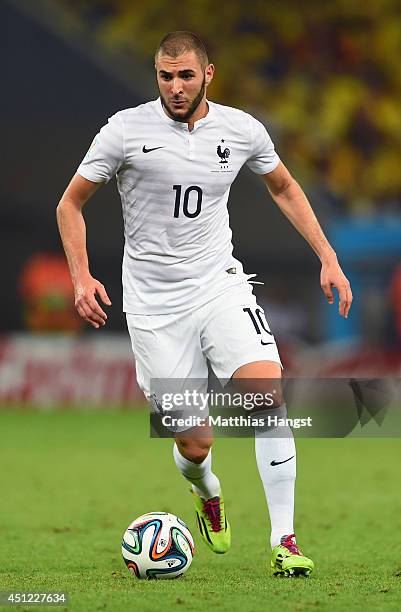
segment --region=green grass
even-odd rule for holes
[[[191,499],[185,482],[173,463],[170,440],[149,439],[147,414],[143,412],[47,413],[2,411],[0,415],[0,590],[37,591],[66,591],[70,594],[69,611],[201,611],[210,608],[217,612],[243,610],[247,612],[284,609],[288,611],[319,610],[336,611],[401,610],[401,504],[399,471],[400,441],[396,439],[299,440],[296,526],[300,545],[316,562],[316,573],[308,579],[274,579],[268,572],[269,555],[267,551],[268,523],[264,497],[256,468],[252,439],[217,439],[214,453],[214,469],[222,480],[233,533],[233,549],[225,556],[213,555],[197,537]],[[197,548],[192,567],[181,580],[139,582],[128,573],[120,556],[121,536],[128,523],[138,515],[153,510],[170,511],[182,517],[194,532]],[[20,606],[20,610],[32,610],[36,607]]]

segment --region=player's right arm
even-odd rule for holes
[[[94,327],[98,328],[104,325],[107,319],[107,315],[98,303],[96,296],[99,296],[104,304],[111,306],[111,302],[103,285],[90,274],[86,243],[86,228],[82,210],[83,206],[97,190],[102,183],[89,181],[76,172],[57,206],[57,220],[60,233],[69,266],[75,294],[75,305],[80,316]]]

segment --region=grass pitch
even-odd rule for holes
[[[393,439],[299,440],[296,521],[299,545],[316,562],[316,572],[308,579],[273,578],[268,571],[270,556],[267,551],[268,521],[263,492],[257,471],[252,439],[217,439],[214,452],[214,469],[222,480],[233,537],[232,550],[225,556],[213,555],[198,537],[188,487],[172,461],[172,440],[149,440],[147,412],[141,411],[36,413],[0,411],[0,480],[0,591],[68,591],[70,604],[57,609],[84,611],[136,611],[140,612],[199,611],[212,608],[218,612],[277,610],[296,611],[317,610],[334,611],[401,610],[401,508],[399,466],[400,440]],[[181,580],[139,582],[128,573],[120,555],[121,536],[129,522],[142,513],[155,510],[169,511],[182,517],[192,529],[197,547],[192,567]],[[19,610],[50,609],[24,605]]]

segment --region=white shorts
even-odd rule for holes
[[[224,385],[240,366],[256,361],[265,360],[281,363],[275,339],[267,323],[263,309],[258,304],[248,281],[229,289],[221,295],[192,311],[156,315],[126,314],[128,328],[136,363],[137,380],[146,397],[151,400],[167,389],[177,391],[187,388],[187,380],[191,381],[190,388],[195,388],[200,392],[207,392],[208,370],[208,361],[219,381]],[[182,426],[181,432],[187,428]],[[183,408],[183,415],[187,413]]]

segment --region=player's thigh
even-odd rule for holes
[[[126,314],[127,324],[136,365],[138,383],[144,391],[148,392],[150,379],[182,379],[207,377],[207,365],[200,346],[199,333],[190,316],[182,312],[175,315],[140,315]]]
[[[199,332],[191,313],[179,313],[175,315],[135,315],[127,314],[127,323],[136,364],[136,373],[138,384],[150,402],[152,412],[157,413],[163,421],[163,425],[173,432],[180,432],[192,428],[192,423],[187,419],[207,416],[208,410],[201,401],[206,395],[208,370],[206,359],[201,350]],[[194,403],[192,392],[197,393]]]
[[[257,386],[257,379],[271,378],[273,374],[280,378],[281,372],[281,362],[276,342],[265,315],[264,311],[258,304],[250,286],[238,292],[229,294],[209,305],[209,310],[205,314],[201,340],[203,351],[209,360],[216,375],[221,381],[230,380],[235,374],[235,378],[252,379]]]

